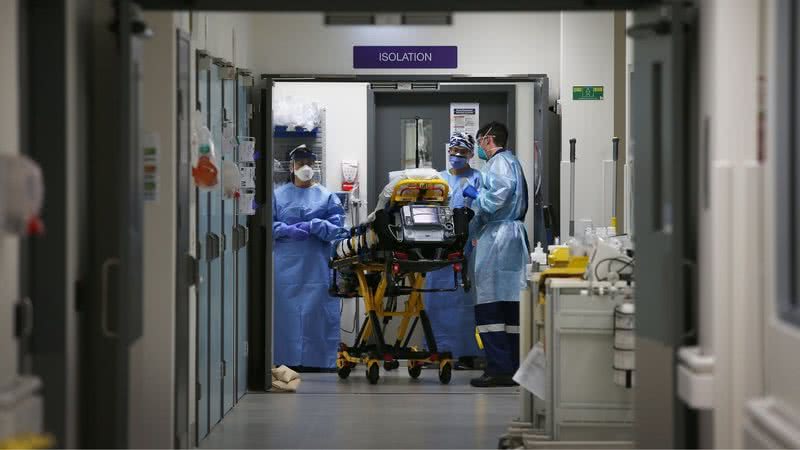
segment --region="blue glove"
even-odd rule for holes
[[[308,233],[311,233],[311,223],[309,222],[300,222],[295,224],[292,226]]]
[[[464,251],[464,255],[465,257],[469,257],[474,249],[473,240],[469,238],[468,242],[465,247]]]
[[[308,224],[304,227],[300,224],[295,224],[290,226],[285,230],[285,234],[288,239],[296,241],[300,241],[307,240],[310,234],[307,230],[308,228]]]
[[[469,184],[463,189],[462,194],[463,196],[469,198],[473,199],[477,199],[478,195],[478,190],[474,187]]]
[[[331,242],[338,239],[344,238],[349,236],[349,232],[343,227],[324,219],[318,219],[316,218],[311,220],[310,224],[310,233],[325,242]]]

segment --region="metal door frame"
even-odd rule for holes
[[[376,138],[376,117],[377,101],[376,96],[385,94],[404,95],[427,94],[435,93],[452,94],[506,94],[507,98],[506,112],[507,116],[507,127],[509,128],[508,147],[514,149],[516,141],[516,130],[511,128],[511,124],[516,122],[516,85],[503,83],[498,85],[487,84],[477,85],[441,85],[435,90],[417,90],[381,89],[369,88],[367,92],[367,139],[368,143],[367,158],[367,169],[369,176],[369,185],[373,187],[382,186],[378,181],[378,175],[375,169],[376,159],[378,152]],[[375,199],[368,199],[368,204],[372,204]],[[534,98],[535,109],[538,100]],[[534,139],[535,141],[536,128],[534,128]],[[497,83],[502,83],[498,79]],[[532,79],[530,82],[535,83]]]
[[[238,236],[236,254],[237,269],[236,298],[236,339],[235,356],[236,360],[235,371],[236,403],[240,400],[247,391],[247,379],[249,371],[247,367],[247,359],[242,360],[241,352],[246,359],[248,353],[248,338],[242,342],[242,329],[247,330],[247,322],[250,293],[249,288],[249,256],[247,246],[249,240],[250,216],[240,215],[236,210],[235,219]],[[236,104],[235,111],[237,136],[253,136],[251,120],[252,102],[252,91],[253,79],[250,70],[238,68],[236,72]],[[241,269],[242,256],[240,252],[244,252],[245,267],[243,273],[239,273]],[[239,128],[239,124],[246,124],[247,132],[246,134]],[[240,321],[241,308],[245,310],[244,321]],[[239,94],[243,91],[245,103],[241,105],[242,98]],[[237,147],[235,159],[240,160],[240,155]],[[240,383],[244,369],[244,383]],[[246,283],[241,283],[243,275]],[[244,361],[244,367],[239,363]],[[239,116],[243,111],[244,117]],[[243,392],[242,397],[238,395]]]
[[[273,181],[271,158],[267,157],[257,161],[257,204],[261,206],[253,221],[254,238],[250,243],[250,273],[262,275],[251,277],[250,314],[248,319],[250,347],[248,362],[249,372],[248,383],[253,390],[269,390],[271,386],[271,376],[269,369],[273,364],[272,338],[273,332],[273,299],[274,295],[272,219],[272,185]],[[557,126],[558,119],[551,121],[548,113],[549,95],[549,78],[544,74],[536,74],[489,77],[458,75],[298,75],[263,74],[256,90],[260,92],[259,116],[254,127],[257,145],[262,145],[265,155],[271,155],[273,150],[271,135],[272,123],[272,90],[276,82],[344,82],[369,83],[475,83],[480,85],[439,86],[451,93],[450,88],[467,92],[473,92],[492,86],[479,86],[498,84],[512,85],[516,83],[529,82],[534,83],[534,138],[541,137],[542,146],[547,150],[551,123]],[[369,120],[367,134],[369,147],[375,140],[374,120]],[[374,118],[374,99],[368,90],[368,118]],[[559,199],[559,194],[550,192],[550,199]],[[509,120],[516,117],[515,109],[509,113]],[[498,89],[503,93],[507,87]],[[368,160],[368,169],[372,167]]]
[[[369,12],[426,11],[440,12],[445,11],[550,11],[573,10],[630,10],[658,3],[659,0],[496,0],[491,3],[479,0],[443,0],[436,2],[425,0],[405,0],[401,8],[391,2],[375,2],[371,0],[349,0],[336,3],[336,10],[342,12]],[[309,0],[297,3],[256,0],[138,0],[146,9],[180,10],[237,11],[324,12],[332,9],[329,0]]]
[[[93,97],[90,160],[88,234],[93,237],[88,254],[87,284],[81,303],[85,305],[81,328],[81,443],[81,447],[127,447],[129,442],[129,424],[130,348],[142,334],[143,263],[142,252],[143,200],[141,145],[139,141],[141,107],[141,38],[147,36],[148,30],[134,1],[120,0],[113,4],[98,4],[92,23],[94,27],[93,77]]]
[[[698,152],[699,109],[696,102],[697,76],[697,46],[690,45],[698,39],[696,16],[691,2],[674,2],[670,7],[656,8],[636,12],[627,33],[636,41],[634,71],[631,75],[631,148],[636,156],[634,221],[636,228],[636,282],[637,319],[636,445],[642,447],[668,447],[689,448],[697,446],[697,412],[688,409],[677,397],[676,354],[680,346],[695,345],[697,312],[697,204],[700,194],[697,165],[693,163]]]
[[[175,348],[175,385],[174,440],[173,444],[175,448],[187,448],[191,446],[190,435],[189,401],[190,327],[189,289],[195,282],[195,258],[191,256],[190,241],[190,209],[192,189],[188,169],[191,155],[190,140],[190,112],[194,109],[190,108],[191,78],[196,72],[192,70],[191,57],[191,36],[182,30],[176,30],[176,148],[177,152],[176,177],[176,247]],[[181,64],[182,56],[186,62],[185,73],[181,72],[182,68]]]

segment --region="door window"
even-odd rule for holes
[[[786,11],[777,22],[776,33],[777,59],[785,63],[775,65],[775,88],[780,94],[775,97],[776,110],[771,119],[775,122],[776,137],[775,141],[776,187],[776,223],[778,287],[778,312],[781,318],[800,327],[800,153],[800,127],[800,90],[796,82],[800,74],[800,46],[798,46],[798,19],[800,8],[796,2],[786,1],[778,5]]]
[[[420,168],[433,168],[431,143],[433,138],[433,124],[431,119],[413,118],[411,119],[401,119],[401,146],[403,157],[403,169]]]

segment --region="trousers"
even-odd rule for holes
[[[475,312],[477,327],[483,344],[487,362],[486,374],[493,376],[513,375],[519,367],[519,302],[504,301],[476,304]]]

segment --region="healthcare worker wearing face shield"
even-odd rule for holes
[[[438,349],[452,352],[454,358],[465,360],[471,357],[480,356],[482,352],[478,348],[475,338],[475,288],[466,293],[460,288],[454,292],[427,293],[424,297],[425,308],[429,317]],[[454,133],[448,143],[448,156],[451,169],[440,172],[440,176],[447,181],[450,187],[450,208],[469,207],[473,200],[462,195],[462,188],[469,185],[480,188],[480,172],[470,167],[469,161],[474,155],[474,139],[470,134]],[[445,267],[426,276],[426,289],[452,289],[454,285],[454,273],[452,267]],[[468,244],[465,253],[471,251],[471,244]],[[471,272],[472,259],[469,266]],[[459,286],[461,281],[459,273]]]
[[[477,149],[478,156],[488,161],[481,172],[482,184],[479,189],[474,186],[466,186],[462,195],[473,199],[472,207],[476,214],[470,224],[471,234],[478,242],[475,250],[474,285],[477,292],[476,321],[487,359],[487,367],[484,375],[470,381],[476,387],[511,386],[516,384],[512,378],[519,365],[519,295],[526,282],[525,269],[528,259],[528,246],[524,220],[528,207],[528,189],[521,165],[511,151],[505,148],[508,138],[507,128],[502,123],[492,122],[478,130]]]
[[[310,371],[334,368],[340,336],[339,299],[328,295],[329,273],[328,262],[331,254],[332,242],[339,238],[347,237],[348,232],[344,227],[345,213],[337,196],[313,181],[315,154],[303,145],[294,149],[290,154],[292,174],[292,182],[280,186],[274,191],[273,200],[274,278],[274,364],[286,365],[302,371]]]

